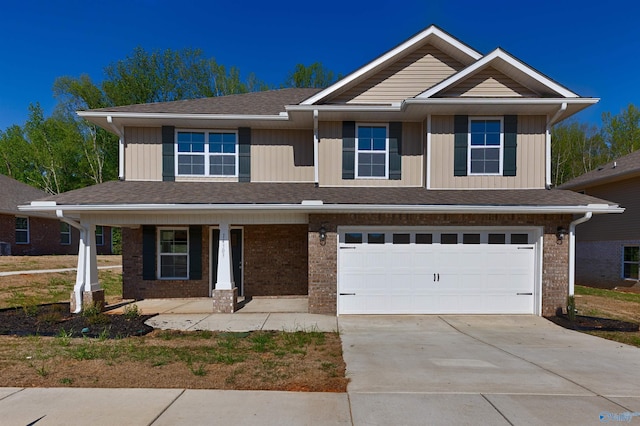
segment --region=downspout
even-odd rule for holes
[[[569,296],[574,296],[575,278],[575,230],[576,226],[585,222],[586,222],[592,218],[592,212],[587,212],[584,216],[579,218],[575,220],[570,223],[569,232]]]
[[[82,297],[85,287],[85,279],[79,279],[79,275],[84,272],[78,266],[76,282],[74,286],[74,296],[76,301],[74,314],[80,313],[82,310]],[[78,222],[74,220],[64,217],[64,213],[61,209],[56,210],[56,215],[62,222],[66,223],[75,228],[78,229],[81,234],[81,241],[83,240],[85,233],[89,231]],[[80,264],[80,256],[84,257],[86,255],[84,253],[80,253],[80,241],[79,243],[79,250],[78,255]]]
[[[313,111],[314,133],[314,182],[317,187],[319,184],[319,141],[318,122],[318,118],[319,114],[317,109]]]
[[[426,148],[425,165],[424,169],[426,174],[425,179],[426,189],[431,189],[431,159],[432,137],[432,118],[431,114],[428,114],[427,119],[427,125]]]
[[[119,137],[119,177],[118,175],[119,180],[125,180],[125,148],[124,150],[125,144],[125,139],[124,132],[114,124],[112,116],[107,116],[107,122],[112,129]]]
[[[551,127],[554,122],[566,111],[567,107],[567,103],[563,102],[558,110],[550,120],[549,118],[546,124],[545,139],[545,155],[546,159],[545,168],[545,189],[552,189],[551,176],[551,154],[552,156],[551,147]]]

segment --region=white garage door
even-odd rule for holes
[[[500,230],[383,231],[377,230],[348,230],[340,233],[338,275],[338,313],[344,314],[534,314],[536,271],[536,230],[507,232]]]

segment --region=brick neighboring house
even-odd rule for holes
[[[100,223],[123,227],[123,286],[124,298],[209,296],[218,312],[234,312],[239,295],[309,295],[309,312],[331,314],[495,313],[553,315],[565,306],[567,294],[572,294],[573,234],[576,223],[591,215],[624,211],[613,203],[582,194],[550,188],[551,126],[598,101],[577,95],[499,48],[484,55],[432,25],[326,89],[287,89],[230,96],[79,111],[78,115],[120,136],[120,180],[50,197],[23,208],[27,211],[55,211],[88,227]],[[100,296],[90,239],[84,242],[88,255],[79,261],[79,270],[88,272],[74,293],[78,304]]]
[[[56,218],[55,213],[21,212],[17,206],[30,203],[31,201],[40,199],[50,196],[45,192],[4,175],[0,175],[0,245],[0,254],[21,255],[48,255],[77,254],[78,250],[79,233],[76,229]],[[98,230],[97,253],[102,254],[111,254],[111,233],[109,227],[102,227]]]
[[[568,189],[585,194],[613,200],[625,208],[624,214],[599,216],[580,226],[576,246],[576,283],[584,285],[605,288],[612,288],[618,286],[630,286],[638,283],[640,260],[640,151],[635,151],[561,185],[562,189]]]

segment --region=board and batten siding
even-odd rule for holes
[[[489,67],[472,75],[443,93],[437,97],[539,97],[539,95],[507,76],[491,67]]]
[[[314,182],[313,130],[279,130],[253,129],[252,133],[251,150],[251,182]]]
[[[403,123],[402,129],[401,158],[401,179],[397,180],[373,179],[342,179],[342,122],[319,122],[319,185],[324,186],[419,186],[423,186],[423,152],[422,123]]]
[[[454,116],[432,116],[431,154],[429,159],[431,183],[431,189],[536,189],[545,187],[545,136],[546,116],[518,116],[516,176],[508,177],[498,175],[482,176],[454,176]]]
[[[162,181],[162,141],[161,128],[137,128],[125,127],[125,179],[132,181]]]
[[[596,215],[590,220],[580,225],[576,229],[577,241],[618,241],[634,239],[640,240],[640,176],[621,181],[594,186],[585,189],[585,194],[609,201],[625,208],[625,212],[621,214],[610,214]]]
[[[448,77],[464,68],[462,64],[431,45],[425,45],[372,76],[361,83],[332,99],[328,99],[328,103],[386,103],[399,102],[419,94]]]

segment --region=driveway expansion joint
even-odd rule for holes
[[[180,397],[186,392],[186,389],[182,389],[180,393],[168,403],[166,407],[160,411],[156,417],[148,424],[148,426],[152,426]]]
[[[504,419],[507,422],[511,425],[513,426],[514,425],[497,406],[490,401],[483,393],[480,393],[480,396],[496,410]]]

